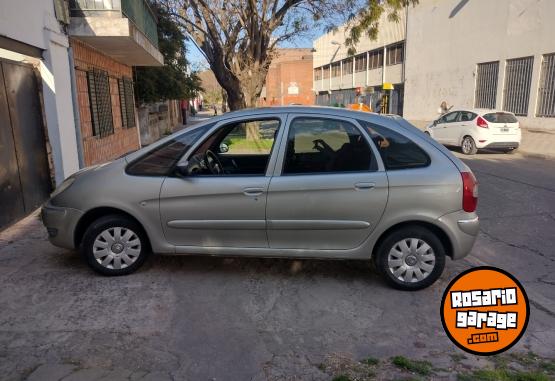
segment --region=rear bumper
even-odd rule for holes
[[[492,142],[494,143],[490,143],[483,147],[483,148],[492,149],[515,149],[519,147],[520,143],[518,142]]]
[[[50,242],[56,246],[71,249],[75,249],[74,234],[76,226],[83,213],[82,211],[76,209],[59,207],[53,206],[49,201],[41,208],[41,218],[43,223],[47,230]]]
[[[462,211],[446,214],[438,219],[448,236],[451,242],[453,251],[452,256],[453,259],[459,259],[464,257],[469,254],[476,240],[479,230],[479,219],[476,213],[469,213]]]

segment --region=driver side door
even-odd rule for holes
[[[190,174],[183,176],[168,176],[162,185],[160,196],[160,214],[166,238],[170,243],[176,245],[176,251],[182,251],[189,247],[268,247],[265,216],[266,206],[266,196],[270,180],[269,170],[275,165],[274,145],[279,141],[281,128],[285,123],[286,115],[273,114],[257,116],[228,119],[219,123],[209,135],[190,150],[180,161],[195,167]]]
[[[444,115],[439,119],[437,124],[433,128],[433,135],[435,139],[439,142],[443,144],[453,144],[454,140],[452,136],[453,128],[459,114],[456,110],[455,112],[451,112]]]

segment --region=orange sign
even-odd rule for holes
[[[441,305],[441,317],[443,326],[449,338],[460,348],[470,353],[478,355],[491,355],[503,352],[516,344],[525,332],[529,318],[529,302],[523,287],[517,279],[506,271],[492,267],[478,267],[466,271],[458,275],[449,285],[444,293]]]

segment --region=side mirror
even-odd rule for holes
[[[219,146],[219,149],[220,153],[227,153],[229,150],[229,146],[225,143],[222,142]]]
[[[434,120],[433,122],[433,126],[437,126],[438,122],[438,120]]]
[[[189,162],[187,161],[183,162],[176,165],[175,170],[175,174],[179,177],[187,177],[190,175],[189,166]]]

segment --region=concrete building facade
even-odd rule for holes
[[[367,95],[364,101],[370,104],[383,89],[383,83],[389,83],[400,92],[390,98],[388,112],[398,113],[420,126],[436,118],[439,105],[443,101],[458,108],[494,108],[514,112],[525,129],[555,131],[555,26],[551,20],[555,12],[555,2],[548,0],[502,0],[480,1],[456,0],[421,0],[417,6],[406,8],[397,24],[381,19],[378,39],[374,42],[364,37],[356,47],[356,57],[348,57],[344,42],[344,28],[329,33],[314,41],[314,89],[318,96],[318,103],[333,105],[355,99],[357,88]],[[400,63],[396,55],[391,59],[391,48],[402,46]],[[403,107],[397,107],[391,103],[396,101]],[[384,58],[378,57],[382,49]]]

